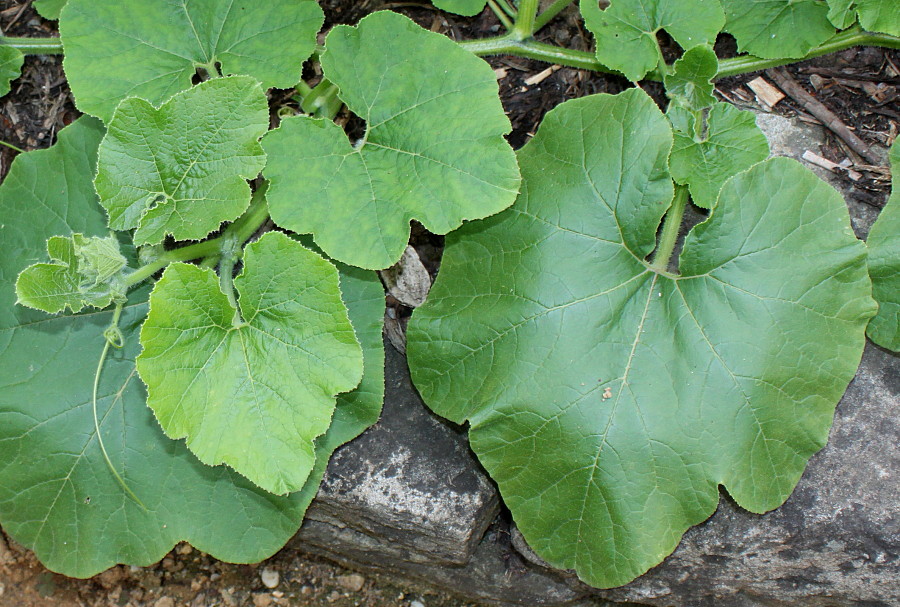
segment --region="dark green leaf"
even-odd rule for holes
[[[680,274],[654,271],[646,261],[672,188],[664,171],[671,141],[668,123],[645,94],[632,89],[615,97],[603,95],[566,102],[546,116],[537,135],[519,154],[523,177],[523,192],[513,209],[450,234],[440,273],[425,305],[415,311],[408,335],[409,358],[415,383],[430,408],[459,423],[469,420],[471,446],[496,482],[520,529],[536,552],[556,567],[574,568],[587,583],[604,588],[624,584],[661,561],[677,544],[684,530],[712,515],[722,485],[741,506],[759,513],[781,505],[796,484],[809,457],[824,445],[836,403],[854,374],[864,346],[864,327],[874,311],[862,244],[853,236],[846,207],[836,192],[793,160],[777,159],[759,164],[725,184],[712,217],[689,233],[680,257]]]
[[[20,76],[22,66],[24,61],[24,57],[20,51],[12,47],[0,45],[0,98],[10,92],[10,82]]]
[[[842,29],[848,27],[854,23],[858,15],[861,26],[868,31],[885,33],[896,36],[900,36],[900,4],[895,0],[827,0],[829,7],[828,17],[835,26]]]
[[[300,80],[302,65],[314,49],[316,35],[325,18],[317,3],[311,0],[131,0],[127,2],[88,0],[69,0],[60,20],[60,29],[65,51],[65,70],[79,109],[108,121],[119,102],[128,97],[139,97],[158,105],[177,92],[188,89],[198,68],[215,73],[219,63],[223,74],[243,74],[253,76],[266,87],[290,88]]]
[[[666,30],[683,49],[690,49],[699,45],[712,45],[725,22],[723,11],[719,0],[613,0],[608,8],[600,10],[598,0],[581,0],[581,10],[587,28],[595,35],[597,59],[605,65],[621,72],[630,80],[636,82],[660,65],[662,54],[655,35],[661,30]]]
[[[821,0],[722,0],[727,18],[725,30],[737,39],[739,51],[749,53],[762,58],[802,58],[814,47],[823,43],[835,34],[835,29],[828,19],[828,6]]]
[[[39,14],[44,18],[50,20],[55,20],[59,19],[62,8],[66,5],[67,0],[34,0],[33,5]]]
[[[377,12],[363,19],[357,27],[337,26],[329,34],[322,63],[326,78],[340,88],[341,99],[368,124],[365,136],[352,145],[341,127],[329,121],[300,117],[284,119],[280,128],[265,137],[263,144],[270,158],[264,174],[271,182],[268,197],[273,220],[280,226],[298,233],[313,233],[316,242],[329,256],[352,265],[373,269],[388,267],[400,258],[409,238],[410,220],[417,219],[434,233],[443,234],[458,227],[464,220],[484,217],[508,207],[514,201],[520,181],[514,153],[502,136],[511,129],[498,98],[496,76],[487,64],[444,37],[424,30],[407,18],[392,12]],[[347,226],[353,226],[353,237],[348,237]]]
[[[137,229],[134,236],[136,245],[161,243],[168,233],[178,240],[201,239],[218,228],[222,222],[234,220],[248,208],[252,194],[246,179],[255,178],[265,165],[265,155],[258,141],[268,129],[269,119],[266,97],[258,82],[248,77],[239,76],[211,80],[176,95],[157,109],[143,99],[131,98],[122,102],[109,125],[109,130],[100,147],[96,185],[101,203],[109,212],[109,226],[117,230]]]
[[[485,8],[486,0],[433,0],[434,6],[442,10],[465,16],[473,16],[478,14]]]
[[[869,233],[867,242],[869,249],[869,272],[873,282],[873,293],[880,306],[878,314],[869,324],[868,335],[875,343],[895,351],[900,351],[900,144],[895,142],[891,151],[891,164],[893,175],[893,185],[891,198],[883,209]]]
[[[674,73],[666,75],[664,81],[667,95],[673,103],[691,110],[699,110],[710,106],[717,102],[713,94],[714,86],[711,80],[716,76],[718,69],[718,60],[712,48],[708,46],[698,46],[687,51],[674,65]]]

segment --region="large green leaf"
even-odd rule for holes
[[[14,281],[19,270],[46,257],[45,241],[56,234],[106,235],[106,217],[96,198],[91,181],[103,128],[96,120],[84,118],[62,131],[55,147],[18,156],[0,189],[0,240],[9,248],[0,260],[0,525],[52,569],[72,576],[87,577],[119,562],[145,566],[157,561],[182,539],[223,560],[252,563],[273,554],[297,529],[309,500],[268,495],[226,467],[210,468],[197,461],[182,443],[166,439],[145,402],[145,394],[133,362],[139,351],[138,330],[146,311],[146,291],[134,295],[122,317],[125,347],[110,356],[101,378],[98,409],[105,445],[117,470],[148,508],[144,510],[125,494],[105,463],[97,441],[91,407],[91,386],[104,341],[102,334],[113,316],[110,311],[55,317],[15,305]]]
[[[10,82],[19,77],[21,72],[21,68],[24,62],[24,57],[21,52],[17,49],[7,46],[0,45],[0,98],[10,92]]]
[[[581,0],[581,9],[587,28],[595,35],[597,59],[605,65],[622,72],[629,80],[638,81],[660,64],[662,56],[656,36],[661,29],[667,31],[683,49],[690,49],[699,45],[712,45],[725,22],[725,17],[719,0],[613,0],[608,8],[600,10],[598,0]]]
[[[511,205],[520,185],[515,155],[502,136],[511,129],[499,100],[495,74],[484,61],[468,53],[447,38],[424,30],[407,18],[393,12],[378,12],[363,18],[358,27],[338,26],[329,33],[322,61],[325,76],[340,88],[341,99],[368,124],[365,136],[352,145],[342,129],[332,122],[300,116],[284,120],[281,127],[267,135],[262,143],[270,158],[264,174],[271,182],[268,197],[273,220],[282,227],[298,233],[312,233],[317,244],[332,258],[370,270],[387,267],[399,260],[408,240],[411,219],[420,220],[431,232],[443,234],[457,228],[463,220],[486,217]],[[346,231],[352,226],[354,234],[350,239]]]
[[[136,244],[160,243],[169,233],[179,240],[201,239],[219,227],[222,222],[234,220],[246,210],[250,203],[251,191],[246,179],[255,178],[265,165],[265,155],[258,141],[268,129],[269,119],[266,97],[258,82],[247,76],[213,79],[176,95],[156,109],[144,99],[130,98],[121,103],[109,124],[109,130],[100,147],[96,185],[101,203],[108,211],[110,227],[121,230],[137,228],[134,238]]]
[[[465,16],[473,16],[478,14],[485,8],[486,0],[433,0],[434,6],[442,10]]]
[[[46,19],[53,20],[59,19],[62,8],[66,5],[67,0],[35,0],[33,5],[39,14]]]
[[[705,45],[701,45],[688,50],[682,57],[675,62],[673,72],[663,77],[667,95],[673,104],[695,111],[711,106],[716,103],[713,80],[718,71],[718,60],[712,48]]]
[[[703,116],[697,116],[682,108],[670,107],[667,113],[674,127],[674,143],[669,162],[670,170],[675,182],[688,185],[695,205],[708,209],[713,207],[721,187],[728,178],[767,158],[770,150],[765,136],[755,123],[755,115],[749,111],[742,111],[727,103],[717,103]]]
[[[864,327],[874,311],[865,264],[865,247],[853,236],[846,207],[838,194],[793,160],[775,158],[736,176],[725,185],[712,217],[689,233],[680,258],[680,274],[654,271],[645,260],[672,192],[664,171],[671,140],[668,123],[645,94],[634,89],[615,97],[603,95],[567,102],[547,115],[536,137],[519,154],[523,177],[523,192],[513,209],[450,234],[440,273],[425,305],[415,311],[408,334],[409,359],[415,383],[431,409],[459,423],[470,421],[470,444],[496,482],[520,529],[538,554],[557,567],[574,568],[587,583],[605,588],[624,584],[661,561],[677,544],[685,529],[706,519],[716,509],[721,484],[742,507],[760,513],[782,504],[797,482],[809,457],[825,444],[835,405],[857,368],[864,344]]]
[[[721,0],[727,16],[725,30],[737,39],[739,51],[750,53],[762,58],[802,58],[814,47],[823,43],[835,34],[835,28],[828,19],[828,6],[821,0]]]
[[[892,194],[869,233],[867,242],[869,249],[869,270],[873,283],[873,293],[880,306],[878,314],[869,324],[868,335],[875,342],[882,346],[900,352],[900,144],[894,142],[891,151],[891,164],[893,176]]]
[[[868,31],[885,33],[900,37],[900,4],[895,0],[827,0],[829,7],[828,17],[835,26],[842,29],[848,27],[854,23],[858,16],[861,26]]]
[[[65,51],[65,70],[79,109],[108,121],[119,102],[130,96],[140,97],[158,105],[172,95],[189,87],[198,67],[214,72],[219,63],[223,74],[246,74],[260,80],[265,87],[291,88],[299,81],[303,63],[314,50],[316,34],[323,23],[323,14],[317,3],[311,0],[160,0],[70,0],[60,18],[60,29]]]
[[[245,248],[243,272],[233,281],[240,296],[238,309],[222,291],[214,271],[187,264],[170,265],[150,296],[150,312],[141,332],[143,351],[137,361],[138,372],[148,387],[148,403],[167,435],[175,439],[187,437],[187,445],[201,461],[210,465],[226,463],[270,493],[283,494],[302,488],[315,462],[314,442],[331,424],[336,394],[351,390],[359,384],[363,369],[362,353],[341,298],[336,267],[280,232],[271,232]]]

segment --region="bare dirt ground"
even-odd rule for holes
[[[198,607],[335,606],[462,607],[471,604],[379,576],[363,576],[330,563],[285,550],[260,565],[237,565],[222,563],[182,543],[155,566],[144,568],[117,566],[89,580],[74,580],[45,570],[31,553],[0,534],[0,607]],[[853,49],[793,66],[789,72],[803,87],[812,92],[869,145],[884,148],[891,144],[900,130],[900,52],[877,49]],[[503,102],[514,128],[508,140],[518,148],[533,135],[544,114],[564,100],[600,92],[617,93],[631,85],[621,78],[568,68],[548,69],[546,64],[525,59],[499,57],[489,59],[498,76]],[[48,147],[54,142],[58,131],[78,117],[62,69],[60,56],[27,57],[22,77],[14,82],[11,93],[0,101],[0,140],[26,150]],[[427,2],[385,2],[381,0],[322,0],[329,25],[354,22],[375,9],[388,8],[404,12],[425,27],[460,40],[495,35],[499,24],[489,10],[472,19],[455,18],[437,11]],[[864,161],[836,136],[831,136],[826,147],[816,152],[836,163],[849,161],[852,170],[836,169],[841,178],[852,182],[860,200],[878,208],[884,205],[890,190],[888,167]],[[55,23],[42,20],[31,7],[31,0],[0,0],[0,27],[5,35],[42,37],[57,35]],[[717,87],[721,96],[739,105],[766,109],[812,122],[819,122],[803,104],[788,98],[768,109],[748,85],[758,74],[720,80]],[[539,40],[582,50],[590,49],[591,38],[570,10],[539,32]],[[0,180],[4,177],[17,151],[0,145]],[[419,242],[438,249],[442,239],[414,231]],[[665,99],[660,85],[649,83],[644,88],[662,104]],[[274,93],[272,106],[291,105],[290,93]],[[726,39],[718,49],[723,55],[732,52]],[[401,318],[410,312],[396,304]]]

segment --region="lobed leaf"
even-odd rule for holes
[[[107,235],[106,218],[91,183],[103,129],[98,120],[82,118],[60,132],[56,146],[18,156],[0,188],[0,239],[9,249],[0,260],[0,526],[17,541],[35,551],[39,559],[52,570],[76,577],[88,577],[120,562],[147,566],[161,559],[177,542],[185,540],[216,558],[236,562],[256,562],[274,553],[296,532],[309,499],[268,495],[226,467],[205,467],[180,443],[166,439],[146,404],[146,396],[133,362],[139,351],[138,329],[146,313],[146,290],[134,292],[122,315],[124,347],[110,356],[101,377],[98,406],[101,430],[114,466],[148,508],[144,510],[126,495],[110,472],[98,446],[91,406],[92,381],[104,342],[102,331],[111,323],[111,311],[54,317],[15,305],[14,278],[22,268],[45,257],[45,239],[61,234]]]
[[[254,77],[265,87],[291,88],[300,80],[303,62],[313,53],[317,33],[325,17],[316,2],[311,0],[164,0],[69,0],[60,20],[60,29],[65,51],[65,71],[79,109],[109,122],[118,103],[129,97],[139,97],[158,105],[176,93],[188,89],[198,69],[214,76],[219,68],[223,74],[242,74]]]
[[[802,58],[813,48],[823,43],[835,34],[835,28],[828,19],[828,6],[820,0],[721,0],[727,17],[725,30],[737,39],[739,51],[749,53],[762,58]]]
[[[30,266],[21,272],[15,286],[18,304],[53,314],[61,312],[67,308],[73,312],[79,312],[86,306],[101,308],[108,306],[112,301],[124,298],[125,289],[121,281],[121,273],[128,263],[120,251],[118,240],[114,237],[85,237],[78,232],[69,236],[52,236],[47,241],[47,250],[52,263],[38,263]]]
[[[34,0],[33,5],[39,14],[44,18],[50,20],[58,20],[62,9],[68,0]]]
[[[712,81],[718,72],[718,60],[712,48],[708,46],[697,46],[685,52],[683,56],[675,62],[673,73],[665,75],[664,82],[667,95],[672,103],[690,110],[700,110],[716,104],[716,99],[713,94],[714,86]]]
[[[144,99],[130,98],[121,103],[109,124],[109,130],[100,147],[96,187],[101,203],[108,212],[110,227],[117,230],[137,229],[134,236],[135,244],[155,244],[163,241],[168,233],[178,240],[201,239],[218,228],[222,222],[234,220],[248,208],[252,192],[246,179],[255,178],[265,165],[265,155],[258,141],[268,129],[269,117],[266,97],[259,83],[247,76],[212,79],[176,95],[156,109]]]
[[[900,37],[900,5],[894,0],[827,0],[829,8],[828,18],[836,27],[842,29],[850,26],[857,20],[857,16],[862,27],[867,31],[884,33]]]
[[[386,268],[399,260],[409,238],[410,220],[419,220],[433,233],[444,234],[456,228],[465,220],[485,217],[511,205],[518,191],[519,177],[515,155],[502,136],[511,129],[498,98],[496,77],[488,65],[443,36],[426,31],[399,14],[383,11],[366,16],[357,27],[337,26],[329,33],[321,63],[327,79],[340,88],[340,98],[366,122],[366,134],[353,145],[340,127],[331,122],[302,116],[285,119],[280,128],[266,135],[262,143],[269,157],[265,173],[270,182],[268,197],[273,220],[281,227],[300,233],[312,233],[316,243],[333,259],[368,269]],[[354,228],[354,238],[347,238],[347,226]]]
[[[712,208],[724,183],[731,177],[768,157],[769,149],[767,140],[755,122],[755,115],[749,111],[742,111],[727,103],[717,103],[710,108],[707,114],[699,118],[683,108],[670,107],[667,114],[674,128],[674,143],[669,162],[669,168],[676,183],[688,185],[694,204],[707,209]]]
[[[606,66],[621,72],[630,80],[635,82],[640,80],[660,64],[662,56],[656,37],[659,30],[666,30],[683,49],[690,49],[699,45],[712,45],[725,23],[725,17],[719,0],[613,0],[605,10],[599,8],[598,0],[581,0],[581,10],[587,28],[595,35],[597,59]]]
[[[868,327],[868,335],[871,340],[881,346],[900,352],[900,145],[895,142],[891,149],[891,165],[893,176],[891,197],[870,230],[867,242],[869,250],[869,271],[873,284],[873,294],[879,305],[879,312],[871,321]]]
[[[486,4],[486,0],[433,0],[434,6],[442,10],[456,14],[466,16],[474,16],[483,11]]]
[[[777,159],[761,163],[726,182],[712,217],[688,234],[680,259],[680,274],[654,271],[647,262],[661,216],[673,194],[665,168],[672,137],[667,122],[646,94],[634,89],[616,96],[601,95],[567,102],[547,114],[536,137],[519,152],[524,187],[515,207],[499,215],[467,226],[449,236],[441,271],[425,305],[414,312],[408,335],[409,360],[415,383],[432,410],[459,423],[470,422],[470,443],[499,488],[525,538],[540,556],[557,567],[574,568],[591,586],[610,587],[624,584],[660,562],[677,544],[684,530],[714,513],[722,485],[741,506],[758,513],[779,506],[791,492],[809,457],[825,444],[835,405],[856,370],[864,345],[864,327],[874,311],[863,246],[852,234],[847,209],[837,193],[793,160]]]
[[[19,77],[21,73],[21,69],[24,62],[24,55],[17,49],[7,46],[0,45],[0,97],[6,95],[11,89],[11,81]]]
[[[143,351],[137,360],[137,369],[148,388],[148,404],[168,436],[175,439],[187,437],[187,447],[207,465],[227,464],[270,493],[282,494],[302,489],[315,462],[314,441],[329,428],[335,407],[335,395],[357,387],[363,372],[362,354],[341,299],[337,270],[330,263],[280,232],[270,232],[245,248],[243,272],[233,281],[240,296],[238,309],[229,301],[213,271],[186,264],[170,264],[150,296],[150,312],[141,332]]]

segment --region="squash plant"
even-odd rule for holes
[[[413,315],[408,358],[415,382],[431,409],[470,428],[472,447],[496,482],[527,540],[544,559],[601,588],[624,584],[664,559],[687,528],[714,512],[720,486],[754,513],[774,509],[788,497],[811,455],[825,444],[835,405],[859,363],[867,327],[879,344],[898,347],[896,193],[872,233],[871,264],[838,194],[793,160],[773,159],[751,115],[715,100],[712,80],[864,43],[900,48],[893,1],[614,0],[604,11],[595,0],[581,2],[582,15],[597,42],[595,55],[538,43],[533,34],[572,2],[558,0],[539,13],[537,0],[487,0],[508,32],[494,38],[456,43],[391,12],[374,12],[355,26],[335,26],[317,48],[323,13],[313,0],[133,0],[37,0],[43,15],[60,20],[61,41],[0,38],[0,77],[13,78],[24,52],[64,52],[66,74],[82,117],[61,132],[54,147],[19,155],[0,189],[0,234],[9,251],[0,261],[0,525],[54,571],[87,577],[117,563],[151,564],[182,539],[222,560],[253,563],[273,553],[296,531],[333,451],[377,421],[383,397],[382,288],[375,273],[401,258],[413,218],[448,240],[443,266],[428,302]],[[568,101],[547,115],[534,139],[515,153],[503,139],[509,131],[492,70],[475,55],[507,53],[663,82],[671,100],[664,114],[641,89]],[[284,115],[273,131],[265,90],[295,87],[304,115]],[[724,30],[749,54],[719,61],[711,45]],[[334,119],[343,106],[365,123],[364,135],[352,141]],[[686,52],[666,65],[655,35],[664,28]],[[485,1],[435,0],[438,7],[469,15],[484,9]],[[709,211],[678,245],[688,204]],[[300,80],[306,60],[318,62],[324,77],[314,87]]]

